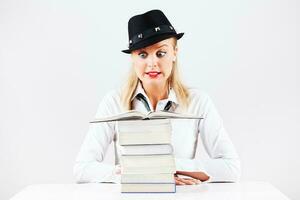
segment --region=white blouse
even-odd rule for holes
[[[230,181],[234,182],[238,180],[240,176],[240,162],[235,149],[224,128],[222,120],[208,95],[205,93],[196,89],[189,89],[191,100],[190,104],[185,112],[199,116],[204,116],[203,120],[193,119],[177,119],[171,120],[172,128],[172,144],[174,151],[176,166],[176,170],[181,171],[200,171],[204,172],[210,177],[209,182]],[[119,165],[119,150],[118,141],[116,141],[116,122],[110,122],[108,123],[100,123],[90,124],[89,130],[78,154],[74,168],[74,173],[77,183],[90,182],[111,182],[120,183],[120,175],[116,175],[116,166]],[[101,102],[98,108],[95,118],[115,115],[125,111],[121,107],[120,94],[120,90],[113,91],[106,95]],[[181,112],[181,107],[177,99],[174,91],[170,88],[168,98],[157,102],[156,110],[163,110],[168,101],[172,101],[172,105],[169,111]],[[140,82],[132,99],[133,109],[146,113],[148,112],[144,104],[135,97],[140,93],[144,95],[151,110],[154,110]],[[114,141],[115,153],[115,165],[110,165],[103,162],[108,146]],[[196,154],[198,139],[201,139],[201,145],[203,145],[208,157],[204,159]]]

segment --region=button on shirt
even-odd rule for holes
[[[205,117],[201,120],[197,119],[171,119],[172,131],[172,141],[177,171],[200,171],[204,172],[210,177],[208,182],[229,181],[237,181],[240,176],[240,162],[235,149],[223,125],[223,121],[218,113],[209,96],[204,92],[197,89],[189,89],[190,98],[191,100],[187,108],[184,112]],[[74,173],[77,183],[88,182],[111,182],[120,183],[120,175],[116,175],[116,166],[119,165],[119,148],[117,139],[116,122],[106,122],[104,123],[91,123],[88,132],[78,154],[74,168]],[[122,107],[120,98],[121,94],[120,90],[116,90],[111,92],[105,96],[99,105],[95,118],[105,117],[115,115],[125,111]],[[152,112],[153,108],[140,82],[132,98],[132,103],[133,109],[145,113],[149,112],[145,104],[136,98],[137,94],[142,94],[145,98]],[[172,102],[169,111],[178,112],[182,112],[182,108],[177,100],[175,92],[170,88],[168,98],[161,100],[157,103],[156,110],[163,110],[168,102]],[[113,141],[115,149],[115,165],[111,164],[103,163],[106,151]],[[197,150],[199,148],[206,151],[207,158],[200,157]],[[199,144],[203,145],[201,148]]]

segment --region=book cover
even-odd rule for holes
[[[112,116],[111,116],[100,118],[95,119],[89,123],[96,123],[114,121],[132,120],[136,120],[155,119],[200,119],[204,119],[200,116],[197,116],[189,114],[179,113],[172,112],[166,111],[151,111],[145,114],[139,111],[135,110],[131,110],[129,111]]]

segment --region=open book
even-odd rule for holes
[[[126,112],[118,114],[118,115],[101,118],[97,118],[90,122],[91,123],[107,122],[112,121],[134,120],[154,119],[165,119],[169,118],[178,119],[204,119],[200,116],[197,116],[189,114],[176,113],[167,111],[150,111],[146,114],[141,113],[140,111],[135,110],[131,110]]]

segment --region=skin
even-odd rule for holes
[[[175,61],[178,51],[177,46],[175,47],[175,38],[168,38],[170,39],[163,40],[159,42],[141,49],[135,50],[131,52],[131,58],[134,69],[138,77],[141,81],[144,89],[149,99],[154,110],[156,109],[157,102],[168,97],[168,79],[171,74],[173,66],[173,62]],[[176,185],[191,185],[198,184],[202,181],[205,181],[209,179],[209,176],[202,172],[197,172],[177,171],[174,178],[175,178]],[[191,178],[181,178],[176,175],[183,175]]]
[[[176,171],[175,180],[177,185],[183,185],[187,184],[189,185],[194,184],[198,184],[202,182],[200,181],[205,181],[209,179],[209,176],[203,172],[196,172],[180,171]],[[176,174],[177,175],[182,175],[187,176],[192,178],[185,179],[177,177],[180,179],[176,179]]]
[[[133,51],[131,54],[132,61],[134,69],[138,77],[141,81],[144,89],[151,103],[154,110],[156,109],[157,102],[162,99],[166,99],[168,96],[168,79],[172,71],[173,61],[176,57],[177,53],[177,47],[174,47],[174,41],[173,37],[168,39],[164,40],[147,47]]]

